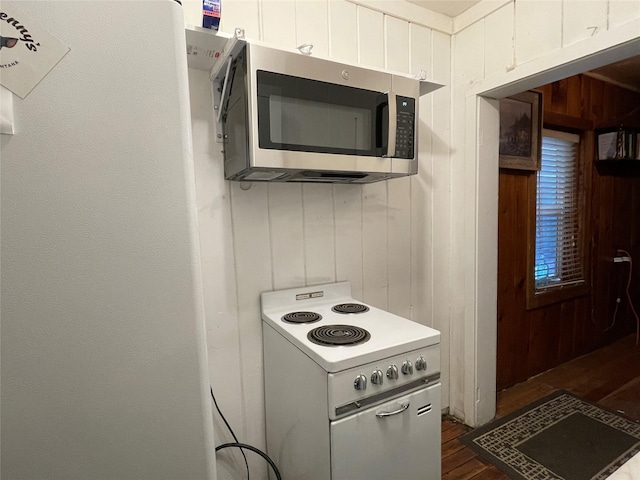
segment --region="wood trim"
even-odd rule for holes
[[[549,111],[545,111],[543,120],[544,128],[565,130],[574,133],[580,133],[584,131],[593,130],[593,121],[591,120]]]

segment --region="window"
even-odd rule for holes
[[[585,286],[583,267],[582,236],[582,210],[580,206],[580,135],[545,129],[542,134],[541,169],[536,175],[535,228],[535,241],[533,269],[533,297],[551,295],[544,301],[528,302],[536,306],[582,293],[580,288]]]

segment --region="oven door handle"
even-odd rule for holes
[[[394,411],[390,412],[381,412],[376,414],[376,417],[381,418],[387,417],[395,415],[402,413],[408,409],[410,405],[410,402],[407,402],[403,404],[402,403],[400,408]]]

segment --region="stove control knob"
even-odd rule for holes
[[[377,385],[382,385],[384,376],[382,371],[378,369],[377,369],[372,373],[371,378],[371,380],[372,384]]]
[[[422,355],[416,360],[415,365],[416,370],[420,371],[421,370],[426,370],[427,368],[427,363],[423,356]]]
[[[392,380],[398,379],[398,370],[397,366],[392,364],[388,368],[386,372],[387,379],[388,378]]]
[[[366,388],[367,383],[367,379],[365,375],[361,374],[359,374],[356,378],[354,382],[354,388],[357,390],[365,390]]]
[[[411,362],[412,361],[406,360],[403,364],[401,368],[402,373],[406,375],[412,375],[413,373],[413,366]]]

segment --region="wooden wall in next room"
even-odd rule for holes
[[[629,263],[613,263],[612,259],[617,249],[624,249],[630,252],[637,265],[631,283],[631,294],[636,310],[640,311],[640,164],[604,170],[594,164],[594,128],[623,124],[640,128],[640,94],[585,75],[579,75],[536,89],[543,93],[544,102],[543,115],[546,127],[569,125],[585,128],[585,166],[582,172],[586,213],[587,263],[589,294],[534,309],[526,309],[526,262],[528,207],[528,196],[531,188],[535,188],[529,173],[501,169],[499,181],[498,338],[497,367],[497,388],[501,390],[590,351],[636,330],[636,321],[627,302],[625,291],[629,270]],[[617,297],[621,298],[613,327],[609,328],[613,321]],[[591,374],[597,375],[597,368]]]

